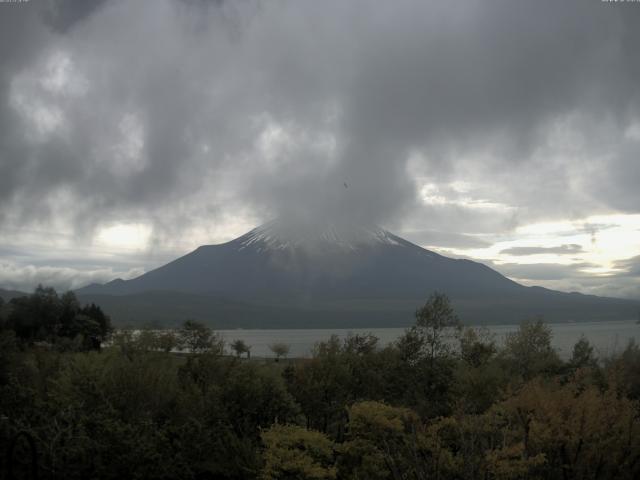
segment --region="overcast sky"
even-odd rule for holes
[[[570,291],[640,298],[640,4],[596,1],[373,1],[33,0],[25,3],[0,3],[0,288],[32,289],[39,282],[63,289],[119,277],[130,278],[202,245],[227,241],[271,218],[299,213],[339,215],[352,222],[375,222],[418,244],[450,256],[476,258],[517,281]]]

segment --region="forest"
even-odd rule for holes
[[[501,343],[481,328],[461,325],[446,296],[434,292],[416,312],[414,325],[394,343],[383,346],[373,335],[351,335],[344,340],[334,336],[317,343],[310,358],[286,358],[286,345],[273,346],[281,349],[276,358],[252,358],[249,346],[237,341],[227,346],[214,330],[194,320],[185,321],[179,330],[115,330],[106,312],[96,305],[81,306],[71,291],[59,296],[53,289],[39,287],[32,295],[0,303],[0,432],[1,478],[86,479],[536,479],[640,479],[640,347],[632,341],[620,353],[599,359],[586,338],[577,339],[570,358],[563,360],[551,346],[552,331],[541,319],[526,320]]]

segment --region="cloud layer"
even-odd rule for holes
[[[120,225],[143,225],[149,229],[148,249],[181,251],[197,244],[228,239],[253,224],[276,216],[325,217],[384,224],[425,245],[458,248],[481,248],[533,222],[585,218],[596,214],[637,213],[640,208],[640,60],[638,56],[640,9],[634,5],[576,1],[556,2],[425,2],[403,1],[372,6],[369,2],[241,2],[162,0],[151,2],[115,0],[83,1],[62,0],[0,5],[0,246],[15,246],[32,232],[65,232],[64,248],[84,247],[90,256],[98,257],[100,231]],[[580,253],[580,248],[556,241],[536,253],[568,255]],[[532,254],[531,245],[513,245],[507,255]],[[10,257],[15,265],[33,265],[29,258]]]
[[[583,250],[582,246],[577,244],[563,244],[563,245],[548,247],[535,246],[531,247],[511,247],[500,251],[500,253],[509,255],[524,256],[530,255],[549,254],[564,255],[581,253]]]

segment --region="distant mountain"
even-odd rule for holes
[[[465,259],[452,259],[422,248],[378,227],[328,224],[308,226],[272,221],[226,244],[201,246],[189,254],[132,280],[118,279],[103,285],[93,284],[77,291],[82,301],[96,301],[109,312],[116,322],[134,324],[147,321],[171,323],[193,318],[209,321],[220,327],[310,327],[403,326],[411,323],[413,313],[434,290],[448,294],[463,320],[469,322],[494,323],[515,322],[534,315],[542,315],[549,321],[605,320],[635,318],[640,302],[559,292],[537,287],[524,287],[482,264]]]
[[[29,294],[23,292],[12,290],[10,290],[0,289],[0,296],[3,300],[8,301],[13,298],[14,298],[26,296]]]

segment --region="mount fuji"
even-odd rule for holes
[[[117,279],[103,285],[93,284],[76,291],[82,301],[92,301],[104,306],[118,324],[136,324],[154,322],[171,325],[188,318],[195,318],[222,328],[312,328],[406,326],[413,322],[413,313],[434,290],[446,293],[451,299],[462,320],[468,323],[514,323],[529,317],[541,315],[548,321],[565,321],[629,319],[636,317],[640,304],[634,301],[561,292],[518,284],[483,264],[465,259],[452,259],[422,248],[378,227],[330,223],[314,224],[274,220],[224,244],[202,246],[182,257],[131,280]]]

